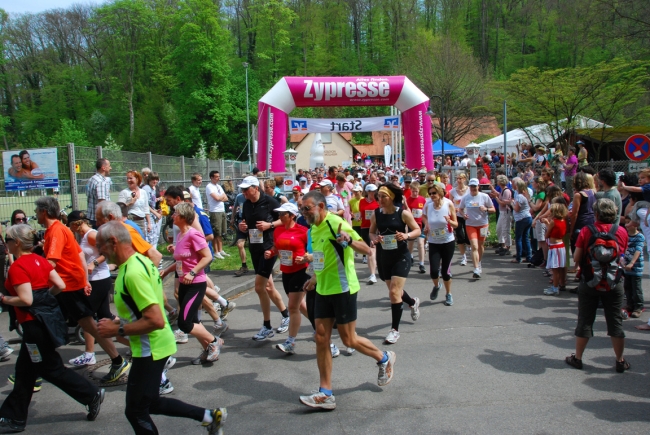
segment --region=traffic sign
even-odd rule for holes
[[[636,173],[648,167],[648,163],[647,162],[644,162],[640,163],[629,163],[629,172],[632,173]]]
[[[625,143],[624,149],[627,156],[630,160],[637,161],[642,161],[648,159],[650,156],[650,139],[648,136],[641,134],[635,134],[628,138],[628,139]]]

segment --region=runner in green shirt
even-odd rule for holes
[[[310,395],[300,397],[301,403],[314,408],[335,409],[336,405],[331,382],[332,358],[329,346],[333,326],[336,321],[339,334],[345,346],[375,359],[379,368],[378,385],[385,386],[392,380],[396,356],[394,352],[382,352],[367,339],[357,335],[355,330],[357,315],[357,293],[360,288],[354,266],[354,251],[368,255],[370,249],[344,219],[328,212],[326,199],[319,191],[312,191],[304,196],[301,212],[311,226],[311,237],[314,275],[304,286],[305,290],[312,292],[318,283],[314,304],[314,313],[316,329],[317,358],[320,375],[320,388]]]
[[[107,338],[118,336],[128,337],[133,354],[132,366],[126,392],[126,408],[125,415],[137,434],[158,434],[157,429],[149,413],[171,416],[181,416],[201,422],[210,435],[219,432],[227,416],[226,408],[206,409],[159,395],[160,380],[168,358],[176,351],[174,336],[164,314],[162,281],[156,266],[147,258],[137,253],[133,248],[131,238],[127,229],[119,222],[109,222],[100,227],[97,237],[97,246],[108,262],[119,266],[119,273],[115,285],[115,304],[121,320],[101,319],[98,326],[99,334]]]

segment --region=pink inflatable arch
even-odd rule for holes
[[[284,152],[286,148],[288,129],[288,114],[297,107],[340,106],[394,106],[402,112],[402,124],[405,146],[405,162],[407,167],[433,169],[433,153],[431,139],[431,120],[426,114],[429,98],[421,91],[406,76],[390,76],[386,77],[284,77],[258,101],[258,166],[260,170],[267,170],[266,156],[270,155],[270,172],[285,172]],[[266,136],[270,125],[270,137]]]

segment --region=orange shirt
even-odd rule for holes
[[[66,285],[66,291],[77,291],[85,288],[86,282],[86,277],[85,264],[83,264],[79,255],[82,251],[73,234],[67,227],[57,220],[49,227],[45,233],[44,242],[44,254],[47,259],[57,262],[55,269]]]
[[[132,240],[132,245],[135,250],[139,253],[146,256],[146,253],[153,247],[141,237],[137,230],[130,225],[126,224],[123,221],[122,223],[127,230],[128,230]]]

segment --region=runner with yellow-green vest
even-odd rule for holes
[[[210,435],[219,433],[227,415],[226,408],[207,409],[188,404],[176,399],[159,396],[159,389],[161,376],[168,358],[177,351],[174,336],[166,316],[163,316],[164,308],[162,281],[156,265],[133,249],[131,238],[127,230],[122,223],[113,221],[100,226],[97,238],[97,247],[110,263],[119,265],[119,272],[115,282],[115,304],[119,317],[116,321],[108,319],[101,319],[98,325],[99,334],[107,338],[119,335],[128,338],[132,352],[132,365],[126,391],[126,407],[125,414],[135,433],[139,435],[153,435],[159,433],[149,414],[155,414],[188,418],[201,422]]]
[[[354,265],[354,252],[369,255],[370,249],[361,238],[344,219],[328,211],[325,198],[319,191],[311,191],[303,197],[301,213],[311,225],[311,241],[313,260],[314,275],[305,285],[305,290],[312,291],[316,288],[314,311],[316,331],[317,358],[320,375],[320,388],[309,395],[299,397],[301,402],[310,407],[334,410],[336,406],[331,383],[332,359],[329,347],[332,329],[335,319],[339,334],[345,346],[356,349],[361,353],[375,359],[379,368],[378,385],[385,386],[392,380],[396,356],[394,352],[382,352],[367,339],[357,335],[355,330],[357,315],[357,293],[360,288]]]

